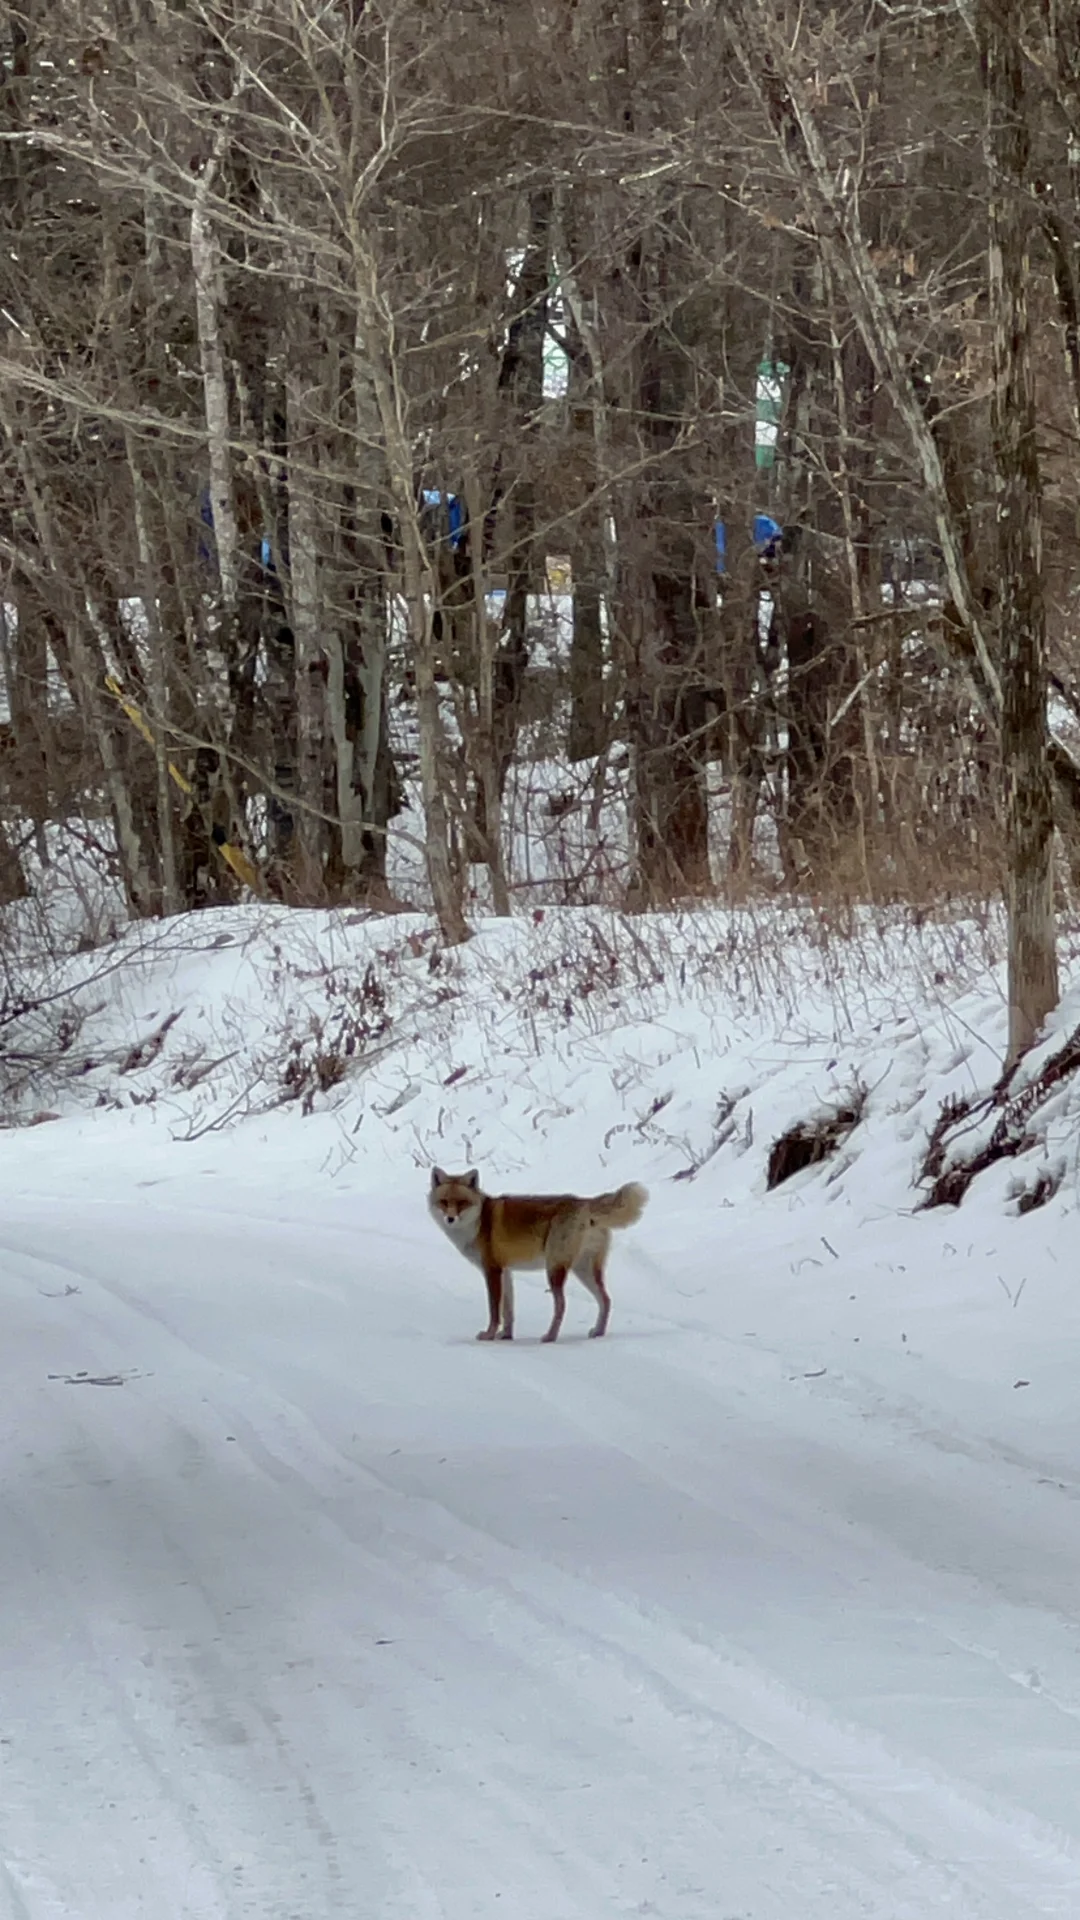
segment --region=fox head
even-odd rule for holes
[[[479,1174],[476,1168],[460,1175],[450,1174],[435,1166],[432,1171],[429,1199],[429,1207],[436,1220],[452,1235],[470,1231],[478,1221],[483,1201],[479,1186]]]

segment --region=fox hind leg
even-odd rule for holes
[[[565,1311],[565,1282],[570,1269],[577,1271],[578,1264],[591,1240],[590,1219],[581,1203],[569,1202],[556,1216],[549,1230],[545,1250],[549,1286],[553,1297],[553,1315],[551,1323],[543,1338],[545,1342],[554,1342],[558,1337]]]
[[[551,1323],[547,1331],[542,1337],[543,1343],[552,1343],[557,1340],[565,1312],[565,1285],[568,1269],[566,1265],[555,1265],[549,1268],[548,1276],[549,1284],[553,1299],[553,1314]]]
[[[589,1333],[590,1338],[602,1338],[606,1332],[611,1310],[611,1299],[605,1284],[605,1262],[607,1250],[605,1246],[581,1253],[574,1263],[573,1271],[595,1300],[598,1308],[597,1318]]]

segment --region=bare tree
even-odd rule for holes
[[[523,791],[540,790],[551,821],[578,807],[585,854],[573,885],[645,906],[731,886],[775,885],[774,846],[789,888],[872,897],[1010,888],[1017,1048],[1053,996],[1047,784],[1077,865],[1080,769],[1064,736],[1039,737],[1049,650],[1062,702],[1080,685],[1071,530],[1080,501],[1076,454],[1080,47],[1070,10],[991,0],[919,9],[733,0],[728,8],[549,0],[515,10],[371,0],[366,5],[69,0],[8,10],[0,205],[0,515],[13,749],[0,756],[7,839],[74,808],[107,817],[131,906],[143,913],[230,897],[252,881],[292,900],[386,899],[393,832],[423,843],[424,888],[447,940],[466,937],[474,881],[500,913],[514,908],[522,875]],[[540,631],[549,560],[570,558],[572,641]],[[627,808],[630,843],[612,861],[599,826],[605,794]],[[776,445],[755,445],[767,387]],[[565,395],[544,374],[558,352],[569,357]],[[756,541],[762,510],[782,531]]]
[[[998,620],[1002,686],[1002,734],[1009,905],[1009,1063],[1026,1050],[1059,997],[1053,891],[1053,804],[1047,748],[1046,620],[1042,573],[1041,484],[1028,292],[1031,230],[1031,139],[1025,70],[1026,51],[1041,23],[1042,8],[1019,0],[978,0],[976,15],[987,112],[986,151],[989,181],[989,308],[993,331],[993,436],[997,486]]]

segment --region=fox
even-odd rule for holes
[[[612,1230],[633,1226],[639,1220],[649,1197],[644,1187],[630,1182],[616,1191],[589,1198],[570,1195],[542,1196],[488,1196],[481,1189],[476,1168],[457,1176],[433,1167],[428,1202],[431,1215],[462,1254],[483,1272],[488,1293],[489,1323],[475,1336],[479,1342],[514,1339],[513,1270],[546,1270],[553,1301],[552,1322],[542,1337],[545,1344],[557,1341],[565,1314],[565,1281],[571,1270],[597,1302],[598,1315],[588,1337],[605,1336],[612,1306],[604,1277]]]

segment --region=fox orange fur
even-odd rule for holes
[[[514,1316],[513,1269],[546,1269],[553,1300],[553,1317],[543,1340],[556,1341],[565,1312],[565,1282],[571,1270],[597,1301],[598,1315],[589,1337],[605,1335],[612,1306],[604,1278],[612,1230],[631,1226],[639,1220],[648,1197],[644,1187],[630,1182],[616,1191],[591,1198],[572,1196],[487,1196],[481,1190],[476,1169],[458,1176],[433,1168],[428,1209],[456,1247],[485,1274],[489,1305],[489,1324],[476,1337],[482,1341],[513,1339]]]

